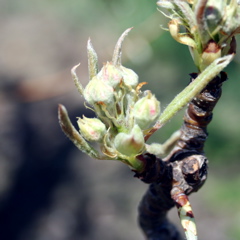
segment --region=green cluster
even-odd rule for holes
[[[146,82],[139,83],[137,73],[121,65],[122,44],[124,39],[131,29],[127,29],[121,36],[118,41],[114,50],[112,61],[106,63],[99,72],[98,67],[98,57],[89,39],[87,47],[88,53],[89,82],[85,88],[81,85],[76,74],[76,69],[79,65],[75,66],[72,70],[72,76],[78,90],[92,110],[96,113],[96,118],[91,118],[83,117],[78,119],[79,132],[74,128],[68,116],[66,109],[61,104],[59,107],[59,116],[61,127],[65,133],[81,151],[96,159],[106,159],[119,160],[127,164],[132,168],[138,171],[143,169],[143,164],[138,156],[145,152],[164,154],[172,143],[167,141],[167,145],[157,144],[147,145],[146,142],[150,136],[167,122],[180,110],[185,106],[218,74],[230,63],[234,55],[234,34],[238,33],[240,28],[239,13],[239,5],[236,0],[227,1],[223,0],[216,1],[210,0],[189,1],[179,0],[160,0],[157,5],[166,10],[166,8],[168,13],[167,17],[171,19],[169,23],[169,30],[172,36],[178,41],[189,46],[195,63],[199,69],[200,73],[198,77],[173,99],[160,116],[160,103],[150,91],[141,92],[141,88]],[[97,143],[98,148],[93,147],[92,142]],[[169,138],[176,142],[175,136]],[[180,29],[181,25],[185,29]]]
[[[97,55],[90,41],[88,43],[88,57],[90,81],[84,89],[78,79],[76,73],[76,65],[72,70],[72,74],[76,85],[79,91],[83,96],[87,103],[96,114],[96,118],[91,118],[83,117],[78,119],[78,124],[81,137],[86,141],[98,143],[102,155],[101,158],[120,160],[126,163],[132,168],[137,169],[142,168],[142,162],[137,159],[137,156],[143,153],[146,149],[145,142],[145,131],[154,125],[160,114],[160,103],[149,90],[143,92],[139,89],[146,83],[139,83],[137,74],[133,71],[121,65],[121,47],[124,38],[131,29],[127,29],[120,38],[115,48],[112,61],[105,64],[99,72],[98,70]]]

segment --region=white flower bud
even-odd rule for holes
[[[123,80],[125,84],[134,88],[138,85],[138,76],[133,70],[126,68],[122,66],[121,67],[121,68],[123,76]]]
[[[154,95],[152,95],[150,91],[149,91],[147,96],[144,97],[140,99],[135,103],[133,111],[133,115],[135,120],[135,123],[143,130],[148,128],[155,123],[155,122],[158,118],[160,114],[160,103],[156,98]]]
[[[116,88],[119,84],[120,86],[121,81],[123,77],[121,72],[118,67],[117,67],[111,63],[107,62],[103,67],[99,73],[98,74],[98,78],[105,82],[108,85],[113,86],[111,87]]]
[[[113,103],[114,97],[114,89],[110,86],[96,77],[94,77],[88,84],[85,89],[84,92],[84,97],[89,104],[93,105],[96,103],[105,103],[106,105],[110,105]]]
[[[80,117],[77,122],[80,130],[81,135],[88,141],[93,141],[97,142],[102,140],[104,135],[106,134],[106,127],[99,119],[95,118],[86,118],[84,115],[82,120]]]
[[[121,133],[117,134],[114,140],[114,144],[116,149],[122,154],[128,156],[135,156],[139,154],[144,148],[145,144],[144,137],[142,131],[139,127],[138,125],[134,125],[134,126],[130,133],[129,134],[125,133]]]

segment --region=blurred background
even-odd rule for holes
[[[83,99],[77,92],[71,79],[70,69],[81,61],[81,65],[77,71],[81,82],[86,85],[88,78],[86,44],[90,36],[98,54],[100,65],[111,59],[115,43],[124,30],[133,26],[134,28],[125,40],[123,50],[123,65],[134,70],[140,77],[140,81],[149,83],[143,89],[151,89],[161,102],[162,110],[172,98],[189,83],[189,73],[196,71],[187,48],[175,42],[160,26],[167,27],[167,22],[157,10],[155,0],[43,0],[39,1],[27,0],[0,0],[0,236],[1,240],[90,240],[103,239],[107,240],[144,239],[137,225],[137,206],[148,186],[133,177],[133,173],[124,165],[118,162],[92,160],[77,150],[61,131],[57,117],[57,105],[62,102],[67,108],[74,124],[78,116],[93,114],[86,110],[83,104]],[[239,81],[240,71],[240,53],[227,69],[229,80],[223,85],[223,95],[214,112],[214,118],[209,127],[210,136],[206,144],[206,154],[209,159],[209,177],[204,187],[190,197],[196,218],[200,239],[223,240],[234,240],[240,238],[239,224],[240,220],[240,177],[239,173],[240,135],[239,119],[240,85]],[[183,111],[153,137],[151,141],[164,142],[170,134],[181,126]],[[179,226],[177,213],[174,208],[170,213],[170,218]]]

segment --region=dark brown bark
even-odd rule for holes
[[[204,145],[208,135],[207,130],[207,126],[212,119],[212,112],[221,95],[221,88],[222,84],[227,78],[225,73],[221,71],[220,76],[215,77],[206,87],[203,91],[194,98],[189,104],[184,116],[184,122],[181,128],[182,135],[176,145],[169,155],[163,160],[148,154],[141,156],[146,164],[145,172],[140,173],[136,173],[136,177],[147,183],[151,183],[139,206],[139,223],[145,235],[147,240],[178,240],[182,238],[172,223],[169,222],[166,216],[168,211],[176,204],[178,208],[176,196],[181,192],[188,195],[199,190],[206,180],[207,176],[208,161],[204,154]],[[191,74],[192,82],[197,76],[197,74]]]

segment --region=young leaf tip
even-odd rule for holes
[[[74,76],[76,75],[76,70],[80,65],[82,63],[80,63],[76,65],[71,69],[71,75]]]
[[[83,87],[79,81],[78,76],[77,78],[76,70],[80,65],[80,63],[76,65],[71,69],[71,72],[72,78],[77,89],[80,94],[83,95],[84,88]]]
[[[125,38],[128,34],[133,28],[132,26],[131,28],[129,28],[123,32],[123,33],[118,40],[114,50],[112,61],[114,65],[121,65],[121,61],[122,49],[122,45]]]
[[[65,110],[66,112],[66,109],[64,105],[60,104],[58,104],[58,116],[60,117]]]
[[[94,49],[90,38],[89,37],[87,44],[88,61],[88,65],[89,77],[90,81],[94,76],[96,76],[98,72],[98,57],[96,51]]]
[[[58,116],[59,122],[62,128],[65,124],[63,123],[65,122],[65,118],[67,115],[67,111],[64,105],[60,104],[58,106]]]
[[[87,43],[87,50],[90,51],[94,51],[95,53],[95,51],[92,44],[91,38],[89,36]]]

